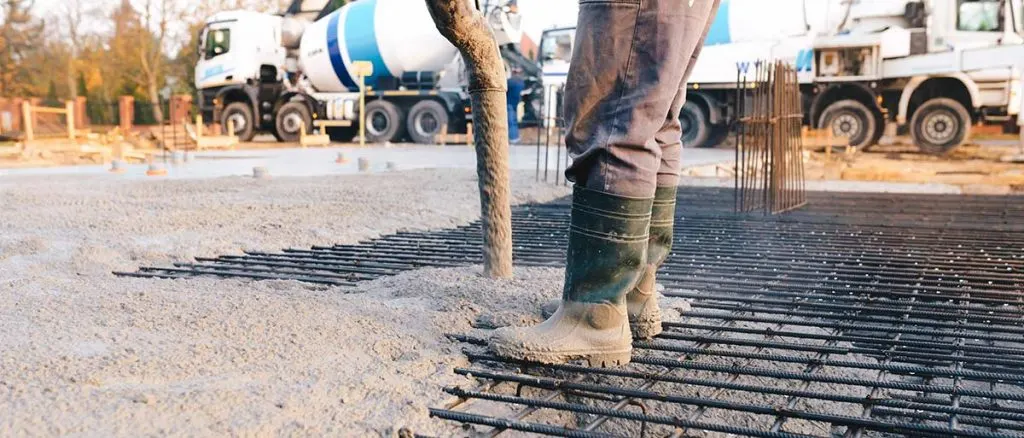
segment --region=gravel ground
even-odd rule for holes
[[[479,210],[475,177],[471,170],[445,169],[381,174],[256,180],[239,176],[206,180],[129,181],[98,176],[25,176],[0,178],[0,387],[0,436],[324,436],[396,436],[402,427],[427,435],[465,435],[455,424],[429,419],[427,409],[449,401],[440,388],[453,385],[472,388],[475,381],[452,374],[453,367],[468,366],[460,344],[446,340],[445,333],[487,333],[474,327],[530,324],[539,320],[538,306],[559,294],[562,270],[518,268],[512,281],[491,281],[480,278],[480,267],[419,270],[349,288],[313,286],[296,282],[203,279],[159,280],[114,277],[109,272],[187,260],[193,257],[359,241],[395,231],[449,228],[478,218]],[[710,397],[766,406],[784,405],[787,397],[728,390],[716,395],[701,386],[661,384],[658,393]],[[514,202],[545,201],[569,194],[565,187],[533,183],[531,172],[513,173]],[[764,428],[773,422],[771,417],[710,408],[701,419],[712,423]],[[804,399],[796,408],[819,413],[859,415],[859,406]],[[790,419],[782,430],[819,435],[833,433],[820,423]],[[577,426],[591,418],[545,412],[530,420]],[[804,389],[800,382],[740,376],[737,383]],[[873,380],[877,374],[862,370],[825,368],[817,373]],[[602,431],[636,435],[635,426],[612,420]],[[693,409],[650,403],[664,414],[688,417]],[[690,372],[688,378],[728,379],[722,373]],[[731,365],[735,359],[704,357],[700,361]],[[595,383],[622,384],[624,379],[594,378]],[[826,392],[836,388],[813,383],[807,389]],[[672,299],[663,307],[677,309],[685,304]],[[751,360],[746,367],[780,366]],[[815,332],[803,325],[780,329]],[[679,320],[679,311],[669,311],[667,320]],[[481,402],[473,411],[494,412]],[[794,363],[785,369],[799,373],[804,368]],[[869,360],[848,354],[844,360]]]
[[[469,331],[476,319],[499,320],[513,306],[519,313],[557,295],[559,271],[519,270],[515,281],[486,281],[479,276],[479,268],[419,271],[350,288],[328,288],[283,281],[257,282],[213,279],[163,280],[116,278],[109,272],[249,249],[265,250],[356,241],[395,231],[451,227],[476,219],[479,207],[473,171],[448,169],[370,175],[260,180],[238,177],[196,181],[118,181],[102,177],[11,177],[0,180],[0,383],[0,436],[303,435],[392,435],[401,427],[445,436],[457,430],[427,418],[427,407],[443,403],[442,385],[467,384],[450,370],[465,363],[457,345],[444,339],[444,333]],[[532,183],[532,174],[513,174],[515,202],[543,201],[568,194],[566,188]]]

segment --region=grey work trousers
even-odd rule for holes
[[[580,0],[576,38],[563,98],[563,108],[568,128],[565,140],[573,163],[566,171],[566,179],[586,188],[621,196],[651,198],[657,186],[673,186],[678,184],[681,162],[681,130],[679,114],[686,98],[686,83],[719,7],[719,0]]]

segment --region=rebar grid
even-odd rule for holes
[[[809,193],[809,206],[780,216],[734,215],[730,190],[682,188],[679,195],[674,251],[659,274],[668,320],[663,334],[652,341],[635,341],[634,363],[622,369],[597,369],[576,365],[545,366],[498,359],[486,351],[484,339],[456,335],[472,364],[455,372],[479,378],[484,384],[474,389],[446,388],[464,402],[430,410],[435,417],[476,425],[484,436],[502,436],[506,430],[566,436],[846,436],[1024,436],[1024,252],[1024,198],[921,195]],[[429,233],[404,232],[357,244],[207,258],[169,268],[147,268],[123,275],[178,278],[198,275],[299,280],[344,285],[425,266],[450,267],[480,263],[478,223]],[[562,266],[569,215],[567,199],[556,203],[518,207],[514,216],[515,259],[520,266]],[[498,418],[480,409],[482,402],[512,407],[509,418]],[[672,318],[685,306],[684,318]]]

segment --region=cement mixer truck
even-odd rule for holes
[[[322,129],[336,141],[350,141],[358,131],[359,123],[365,123],[366,138],[371,142],[410,141],[430,144],[442,130],[453,133],[464,132],[471,118],[463,63],[456,49],[437,31],[423,0],[358,0],[334,10],[330,1],[312,22],[307,11],[301,11],[297,0],[286,14],[275,15],[244,11],[227,11],[210,16],[200,34],[199,59],[195,71],[198,104],[204,120],[229,126],[242,141],[250,141],[258,132],[272,133],[279,141],[296,141],[302,130]],[[520,18],[514,3],[484,6],[489,21],[509,64],[525,60],[515,50],[521,39]],[[360,86],[365,92],[365,114],[359,114]],[[356,65],[372,65],[371,71],[361,76]]]
[[[1024,10],[1021,0],[771,0],[722,0],[702,53],[690,77],[687,100],[680,119],[684,128],[683,144],[688,147],[714,147],[723,141],[736,120],[738,73],[751,70],[758,60],[778,59],[792,62],[798,70],[806,126],[832,130],[836,135],[849,138],[852,145],[863,148],[874,146],[888,129],[909,134],[922,152],[944,153],[963,143],[976,123],[1001,125],[1014,131],[1021,112],[1021,78],[1024,71]],[[545,31],[540,44],[545,90],[557,89],[565,80],[572,49],[574,26]],[[558,115],[557,93],[547,92],[545,117],[550,124]]]

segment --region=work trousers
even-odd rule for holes
[[[720,0],[580,0],[576,38],[564,93],[563,108],[567,124],[566,144],[573,162],[566,172],[567,179],[582,187],[621,196],[651,198],[657,186],[674,186],[678,184],[681,162],[681,129],[679,114],[686,98],[686,84],[718,8]]]

